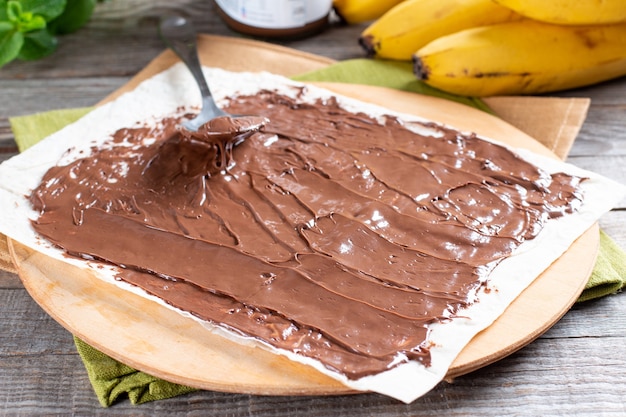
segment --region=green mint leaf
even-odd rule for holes
[[[24,33],[38,30],[46,28],[46,21],[42,16],[38,15],[32,15],[29,13],[23,13],[21,20],[17,22],[19,31]]]
[[[29,12],[35,15],[39,15],[44,18],[46,22],[47,22],[61,15],[66,7],[67,1],[65,0],[20,0],[21,5],[23,12]],[[11,4],[13,1],[9,1]]]
[[[6,9],[7,19],[8,21],[16,23],[21,19],[23,13],[21,3],[16,0],[12,0],[7,3]]]
[[[24,35],[15,29],[14,25],[7,22],[0,22],[0,67],[1,67],[17,58],[18,54],[24,43]]]
[[[57,39],[45,29],[35,31],[24,35],[24,42],[17,58],[24,60],[34,60],[42,58],[50,54],[56,50],[57,44]]]
[[[87,23],[91,17],[97,1],[95,0],[67,0],[67,5],[63,13],[58,17],[48,23],[49,31],[54,34],[66,34],[74,32]]]

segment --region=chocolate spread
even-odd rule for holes
[[[203,124],[196,130],[189,130],[181,124],[180,131],[181,135],[191,141],[200,141],[204,143],[215,151],[215,157],[210,158],[214,163],[208,168],[213,168],[208,172],[214,174],[228,167],[234,162],[232,159],[232,149],[243,141],[255,132],[262,129],[268,121],[265,117],[250,115],[228,115],[216,117]]]
[[[412,124],[388,115],[381,120],[343,109],[334,98],[308,103],[271,91],[232,99],[226,109],[233,113],[262,115],[270,119],[263,132],[256,132],[232,150],[234,162],[215,172],[216,147],[184,137],[176,127],[179,119],[172,117],[152,127],[123,128],[112,137],[109,146],[94,149],[92,154],[67,165],[51,168],[30,198],[40,217],[32,224],[38,232],[73,256],[102,260],[120,266],[119,279],[135,285],[172,305],[219,326],[316,360],[352,379],[380,372],[410,359],[430,366],[428,324],[449,320],[474,301],[493,268],[526,240],[537,236],[546,220],[574,211],[581,200],[578,177],[543,172],[502,146],[432,124],[433,135],[416,134]]]

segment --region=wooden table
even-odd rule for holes
[[[70,334],[48,316],[30,297],[15,274],[0,271],[0,415],[248,415],[263,416],[316,415],[357,416],[368,415],[401,416],[462,415],[480,416],[525,415],[626,415],[626,295],[620,294],[577,305],[547,333],[520,351],[490,366],[441,385],[409,406],[376,394],[329,397],[266,397],[202,391],[171,399],[135,406],[124,400],[109,409],[100,408]],[[58,51],[48,58],[33,62],[14,62],[0,70],[0,162],[17,152],[7,117],[54,109],[93,105],[125,83],[164,48],[155,32],[160,13],[178,11],[191,15],[198,28],[207,33],[235,36],[216,16],[209,1],[182,0],[174,5],[165,1],[154,1],[154,7],[124,19],[106,19],[97,16],[80,32],[61,38]],[[626,183],[626,77],[596,86],[557,94],[566,97],[592,97],[588,118],[570,154],[569,162]],[[348,27],[335,24],[319,36],[280,44],[338,60],[363,56],[356,40],[363,26]],[[622,246],[626,248],[626,200],[617,208],[603,217],[599,225]]]

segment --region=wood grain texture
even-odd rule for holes
[[[100,408],[92,393],[69,334],[46,316],[24,291],[20,290],[11,298],[11,305],[0,305],[0,314],[14,323],[21,323],[24,333],[39,334],[35,341],[20,337],[17,342],[8,343],[7,326],[2,326],[0,365],[0,399],[4,415],[173,415],[187,416],[214,415],[245,416],[361,416],[366,415],[389,416],[423,416],[444,415],[467,416],[500,416],[504,415],[551,416],[623,415],[625,411],[622,396],[626,388],[623,376],[626,359],[613,353],[620,351],[626,342],[626,336],[619,332],[599,340],[606,310],[626,317],[624,304],[617,296],[576,307],[552,329],[537,341],[498,363],[457,379],[450,383],[442,382],[433,391],[408,406],[378,395],[371,394],[328,397],[297,397],[285,396],[269,397],[201,391],[165,401],[133,406],[125,400],[106,411]],[[33,316],[32,320],[24,320],[26,314]]]
[[[102,409],[95,398],[69,333],[43,312],[22,287],[16,276],[4,272],[0,277],[0,415],[15,416],[59,415],[182,416],[360,416],[367,415],[386,416],[626,416],[626,366],[623,353],[626,342],[626,294],[620,294],[574,306],[558,323],[536,341],[501,361],[448,383],[442,383],[431,392],[408,406],[378,395],[361,395],[330,397],[270,397],[201,391],[168,400],[136,406],[123,400],[110,409]],[[84,30],[62,38],[58,52],[42,61],[13,63],[0,70],[0,160],[13,152],[7,117],[55,108],[93,105],[122,85],[164,49],[156,36],[156,11],[140,13],[132,19],[94,21]],[[626,78],[595,86],[556,94],[563,97],[590,97],[592,101],[586,121],[570,153],[570,162],[584,165],[623,182],[626,153]],[[363,26],[345,27],[334,25],[320,36],[281,44],[334,59],[344,59],[362,56],[355,39]],[[167,10],[192,14],[194,22],[207,33],[236,36],[212,12],[210,1],[201,0],[170,3]],[[626,204],[622,204],[600,220],[601,227],[622,246],[626,248]]]

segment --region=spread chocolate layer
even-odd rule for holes
[[[213,168],[208,172],[214,174],[229,167],[233,163],[232,156],[232,149],[243,141],[252,134],[261,129],[269,121],[265,118],[260,116],[246,115],[226,115],[216,117],[203,124],[196,130],[189,130],[185,126],[181,126],[180,133],[190,141],[196,140],[207,143],[215,152],[215,157],[210,158],[214,163],[206,168]]]
[[[231,98],[227,110],[233,113],[265,115],[270,121],[262,131],[253,133],[232,150],[233,163],[219,165],[219,150],[210,142],[192,140],[178,131],[179,117],[166,118],[155,125],[118,130],[106,147],[94,148],[90,156],[50,169],[30,198],[40,217],[32,223],[36,231],[73,256],[105,261],[120,266],[119,279],[137,286],[171,304],[202,319],[263,342],[314,359],[352,379],[378,373],[411,359],[430,366],[429,325],[453,318],[474,302],[494,267],[527,240],[536,237],[547,220],[575,211],[580,203],[579,178],[560,173],[549,175],[504,147],[439,125],[402,121],[390,115],[379,120],[343,109],[335,99],[307,102],[271,91]]]

